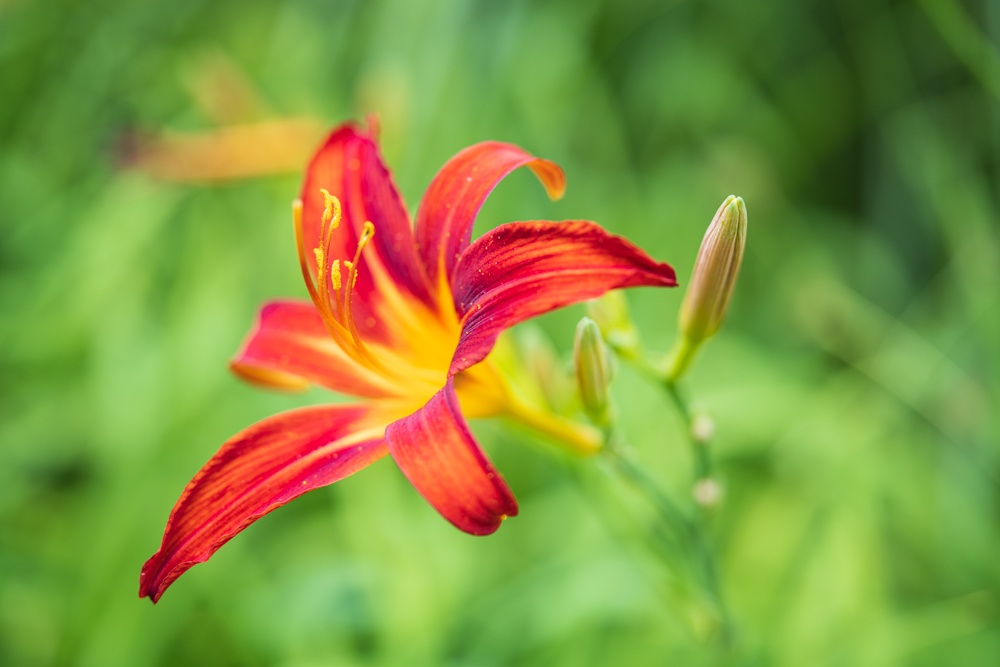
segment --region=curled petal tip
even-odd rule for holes
[[[537,176],[553,201],[561,198],[565,190],[565,176],[563,170],[555,163],[533,156],[517,146],[501,142],[487,141],[464,149],[447,162],[430,183],[418,210],[416,224],[416,239],[432,283],[437,284],[440,271],[447,278],[451,277],[456,260],[470,244],[472,227],[483,203],[499,182],[515,169],[526,166]]]
[[[528,164],[528,166],[541,182],[551,200],[558,201],[564,196],[566,187],[566,180],[564,171],[556,163],[539,158]]]

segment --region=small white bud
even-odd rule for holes
[[[692,490],[692,495],[695,502],[700,506],[707,509],[716,507],[721,499],[722,492],[720,486],[714,479],[708,478],[704,478],[696,482]]]
[[[693,440],[699,444],[704,444],[709,442],[712,438],[714,434],[715,428],[714,420],[708,415],[704,413],[698,413],[692,418],[690,426],[690,434]]]

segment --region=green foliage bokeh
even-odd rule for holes
[[[385,154],[412,209],[440,164],[463,147],[486,138],[511,141],[566,168],[568,195],[553,204],[527,171],[510,176],[485,204],[476,233],[509,220],[587,218],[625,235],[688,277],[705,227],[725,195],[740,194],[750,211],[747,253],[728,322],[698,357],[689,392],[715,419],[724,502],[712,521],[712,537],[746,665],[996,665],[1000,659],[1000,520],[997,409],[1000,362],[1000,7],[986,0],[714,0],[380,1],[2,0],[0,4],[0,665],[40,665],[686,665],[715,664],[675,578],[643,541],[649,509],[593,461],[574,460],[498,422],[473,425],[520,501],[522,513],[490,538],[472,538],[453,529],[422,501],[389,459],[273,512],[181,578],[155,607],[136,596],[140,565],[156,550],[168,512],[188,480],[227,437],[262,417],[330,396],[271,394],[240,383],[226,368],[264,299],[303,294],[288,207],[299,186],[295,174],[207,186],[161,183],[121,164],[122,143],[131,132],[210,128],[184,86],[185,75],[206,54],[222,54],[241,68],[275,115],[313,115],[332,125],[375,109],[383,114]],[[623,367],[613,391],[638,458],[680,494],[692,464],[664,398]],[[649,347],[670,346],[682,290],[636,290],[628,300]],[[581,308],[545,316],[539,324],[565,356]]]

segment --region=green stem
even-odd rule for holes
[[[713,555],[704,534],[703,527],[699,518],[693,518],[683,511],[663,489],[657,480],[622,451],[621,435],[611,432],[604,453],[624,477],[646,496],[661,515],[676,542],[688,544],[701,578],[703,591],[719,615],[720,642],[728,652],[735,648],[735,631],[721,592]]]
[[[662,490],[659,484],[645,469],[638,465],[628,456],[623,453],[619,435],[609,436],[609,443],[605,450],[618,470],[631,482],[648,496],[654,505],[664,516],[674,529],[683,533],[689,533],[691,525],[689,519],[670,497],[667,493]]]
[[[735,630],[721,591],[713,552],[706,537],[705,524],[706,515],[704,511],[697,511],[695,519],[692,523],[692,531],[707,589],[718,609],[720,616],[723,643],[727,648],[732,649],[735,641]],[[694,458],[694,475],[696,482],[710,477],[712,470],[712,463],[708,441],[698,442],[692,434],[693,418],[690,408],[674,380],[666,379],[662,383],[669,397],[683,420],[686,429],[686,437],[691,447]]]
[[[712,471],[712,462],[708,442],[697,442],[692,434],[693,416],[687,403],[674,381],[664,380],[663,386],[675,407],[682,418],[687,432],[687,439],[691,447],[694,463],[694,473],[695,481],[709,478]]]
[[[679,510],[642,469],[619,456],[619,466],[625,474],[636,481],[637,485],[652,496],[658,506],[662,506],[664,497],[672,509],[663,513],[668,518],[681,517],[685,526],[701,571],[705,590],[719,613],[722,644],[730,651],[735,648],[736,632],[721,590],[714,555],[706,536],[706,513],[701,510],[695,512],[695,516],[689,519]],[[663,388],[670,401],[682,419],[694,460],[694,482],[709,478],[712,472],[712,461],[709,443],[696,441],[692,434],[693,416],[689,405],[676,381],[692,359],[697,347],[684,338],[680,338],[667,358],[668,362],[662,366],[663,370],[639,356],[632,356],[626,359],[646,378]],[[615,448],[609,447],[613,453]]]
[[[688,368],[700,346],[701,340],[695,341],[683,334],[679,335],[666,359],[664,370],[661,376],[665,382],[672,384],[676,383]]]

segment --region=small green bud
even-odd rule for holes
[[[607,422],[609,387],[611,380],[611,363],[599,328],[595,322],[587,317],[583,317],[577,326],[574,343],[574,368],[580,397],[585,411],[596,424],[602,425]]]
[[[725,318],[735,286],[744,251],[747,227],[747,215],[744,202],[740,197],[729,196],[718,210],[703,239],[692,276],[679,315],[679,336],[667,373],[669,380],[675,380],[683,374],[699,345],[716,332]]]
[[[623,291],[619,290],[613,290],[607,292],[599,298],[586,303],[587,315],[595,321],[608,344],[620,353],[630,357],[638,356],[640,352],[640,341],[638,332],[631,319],[627,301]]]

